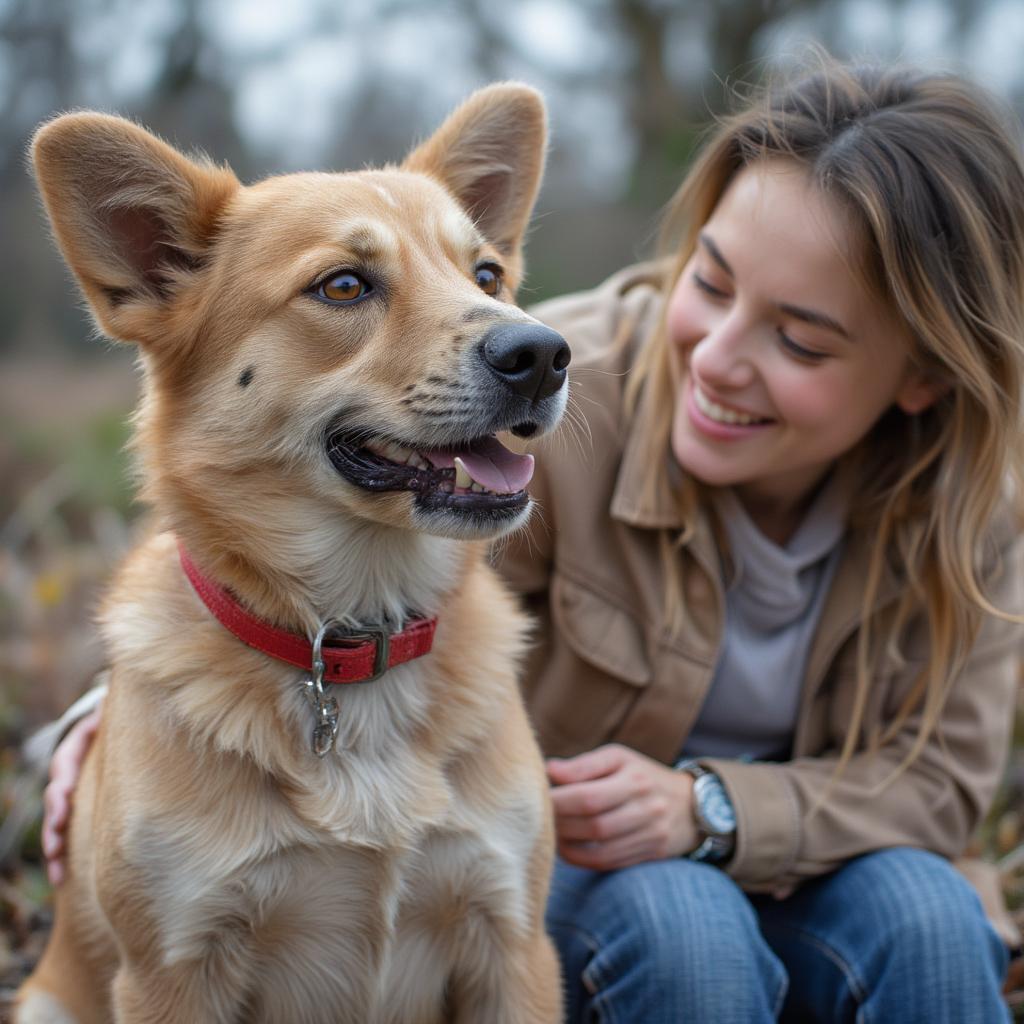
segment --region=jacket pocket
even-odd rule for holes
[[[547,754],[570,756],[609,741],[653,674],[641,622],[600,594],[556,572],[551,582],[550,603],[553,634],[542,684],[534,693],[530,708]]]

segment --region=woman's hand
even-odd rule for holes
[[[570,863],[591,869],[610,870],[650,860],[679,856],[695,848],[699,841],[692,808],[693,779],[687,772],[679,772],[621,745],[608,745],[570,759],[548,759],[547,770],[552,789],[559,854]]]
[[[57,747],[50,762],[50,781],[44,792],[44,817],[42,831],[42,849],[47,861],[47,873],[51,885],[59,885],[65,876],[65,837],[73,792],[77,785],[83,762],[98,728],[101,716],[101,706],[75,724]]]

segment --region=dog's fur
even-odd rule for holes
[[[399,167],[353,173],[284,175],[244,188],[230,171],[183,155],[126,120],[89,113],[65,115],[40,128],[32,148],[35,170],[56,237],[104,333],[139,345],[145,384],[135,432],[145,495],[167,527],[135,550],[116,578],[102,618],[113,671],[102,724],[75,794],[68,879],[57,891],[56,926],[43,959],[19,995],[18,1022],[292,1022],[530,1024],[560,1020],[558,965],[542,925],[553,841],[543,768],[516,689],[515,666],[524,643],[524,620],[485,562],[486,540],[525,521],[527,510],[492,518],[421,509],[410,491],[371,492],[346,482],[326,455],[325,438],[341,424],[427,447],[450,444],[519,422],[480,363],[480,338],[496,324],[531,322],[511,301],[521,274],[521,242],[543,170],[544,108],[534,91],[513,83],[477,92]],[[440,617],[433,651],[368,684],[333,688],[341,709],[337,748],[321,761],[310,750],[312,713],[298,690],[303,673],[237,642],[201,605],[177,561],[177,538],[200,566],[260,617],[310,637],[328,616],[363,624],[421,613]],[[337,268],[357,269],[377,282],[373,297],[345,308],[317,302],[310,285]],[[505,268],[498,296],[483,294],[474,275],[482,260]],[[565,402],[565,387],[535,410],[540,429],[553,427]]]

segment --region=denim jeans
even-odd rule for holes
[[[852,860],[834,873],[806,883],[790,897],[748,896],[721,870],[682,859],[651,862],[607,874],[556,863],[546,922],[562,959],[568,1024],[758,1024],[777,1021],[876,1024],[995,1024],[1011,1020],[1000,993],[1009,953],[985,918],[977,894],[946,860],[924,851],[904,848],[880,851]]]

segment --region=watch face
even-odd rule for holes
[[[736,830],[736,817],[734,808],[718,776],[708,774],[695,779],[694,792],[700,814],[706,823],[709,832],[722,835],[730,834]]]

